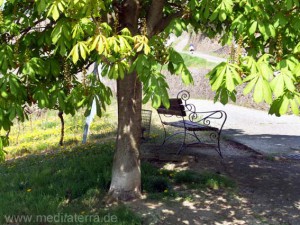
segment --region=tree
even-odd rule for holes
[[[212,37],[221,35],[222,44],[236,43],[237,47],[229,60],[219,65],[208,74],[212,87],[216,92],[216,99],[226,104],[229,98],[235,100],[236,86],[245,84],[244,94],[248,94],[253,90],[253,99],[258,102],[265,101],[271,105],[269,113],[284,114],[290,108],[297,115],[300,102],[299,95],[300,58],[299,13],[299,0],[280,0],[276,1],[256,0],[188,0],[184,1],[174,0],[72,0],[7,0],[0,15],[0,71],[2,75],[0,79],[0,128],[9,131],[15,117],[23,122],[26,117],[24,106],[36,103],[41,108],[57,109],[67,114],[73,114],[80,108],[86,108],[87,115],[95,97],[97,105],[97,114],[101,117],[101,113],[110,102],[111,92],[98,78],[86,74],[86,69],[94,62],[100,63],[104,66],[102,75],[117,81],[118,119],[117,144],[114,159],[112,180],[109,195],[113,198],[126,200],[140,196],[141,185],[139,153],[141,130],[141,105],[151,100],[154,107],[164,104],[168,108],[168,87],[161,69],[166,65],[171,74],[181,75],[183,82],[187,84],[192,83],[192,77],[181,56],[170,47],[165,46],[165,41],[171,32],[179,36],[190,25],[197,31],[201,31]],[[0,148],[8,144],[8,137],[1,137]],[[241,49],[247,49],[247,56],[242,56]],[[81,80],[75,75],[83,71]]]

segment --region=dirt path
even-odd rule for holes
[[[131,204],[132,208],[140,212],[144,218],[144,224],[251,224],[291,224],[296,225],[300,224],[300,160],[275,160],[271,158],[264,158],[243,146],[230,142],[224,143],[224,159],[222,164],[216,154],[212,151],[203,152],[192,148],[188,153],[196,156],[196,160],[188,163],[171,163],[167,161],[168,166],[188,168],[197,171],[212,171],[219,172],[228,176],[236,182],[238,187],[236,191],[230,192],[222,190],[205,190],[188,193],[192,196],[192,200],[177,200],[160,201],[140,200]],[[146,149],[151,149],[151,145],[147,145]],[[167,162],[159,162],[163,166]]]

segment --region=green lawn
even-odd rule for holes
[[[187,67],[192,68],[202,68],[211,69],[215,67],[216,65],[216,63],[209,62],[205,59],[190,55],[191,54],[181,53],[180,53],[184,60]]]
[[[8,160],[0,165],[0,174],[1,178],[0,187],[1,193],[0,216],[0,224],[14,224],[18,219],[20,224],[66,224],[65,219],[76,220],[69,224],[100,224],[127,224],[142,224],[142,216],[137,212],[133,212],[126,206],[122,204],[108,207],[104,204],[104,198],[109,188],[111,177],[112,160],[115,146],[116,122],[115,110],[111,108],[103,118],[95,118],[91,128],[91,134],[88,144],[81,144],[82,132],[85,118],[80,114],[74,117],[66,116],[65,145],[62,147],[58,146],[60,135],[60,122],[55,112],[47,112],[40,117],[34,117],[29,121],[16,126],[11,132],[10,139],[11,145],[5,149],[8,153]],[[191,198],[191,195],[186,191],[207,188],[213,189],[234,187],[234,183],[225,177],[210,173],[201,174],[191,171],[164,170],[147,162],[142,162],[142,190],[147,199],[162,201],[172,199],[182,200]],[[179,186],[185,191],[180,192],[173,188]]]

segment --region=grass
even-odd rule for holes
[[[189,54],[185,53],[180,53],[184,61],[186,66],[190,69],[196,68],[209,69],[213,69],[216,65],[216,63],[210,62],[209,62],[205,59],[197,57],[198,56],[193,56]],[[167,70],[167,65],[164,65],[163,68],[163,70]]]
[[[0,187],[1,193],[0,216],[0,224],[4,224],[8,221],[5,216],[31,216],[35,218],[39,216],[54,216],[59,217],[70,216],[74,218],[79,216],[86,219],[92,216],[94,220],[85,220],[84,224],[88,225],[93,224],[108,224],[142,224],[142,220],[138,213],[132,211],[125,205],[106,207],[103,201],[110,185],[113,156],[115,146],[114,142],[116,133],[115,114],[113,109],[99,119],[95,119],[91,127],[91,135],[88,144],[81,144],[82,133],[84,122],[84,116],[80,113],[75,117],[65,116],[65,144],[62,148],[58,146],[60,135],[60,122],[56,112],[52,111],[45,112],[41,117],[32,116],[31,120],[12,128],[10,135],[10,146],[5,149],[8,153],[8,160],[0,165],[0,174],[1,178]],[[180,171],[160,169],[147,162],[143,162],[141,167],[142,175],[142,192],[150,199],[161,201],[172,199],[192,200],[193,195],[186,193],[181,193],[175,189],[179,186],[184,190],[230,188],[234,186],[227,178],[214,174],[201,174],[191,171]],[[47,223],[43,220],[40,224],[64,224],[63,219]],[[37,224],[36,221],[22,221],[17,224]],[[12,217],[10,221],[13,225],[17,218]],[[155,128],[154,131],[162,132]]]
[[[111,177],[111,171],[112,163],[114,144],[109,142],[102,144],[91,144],[79,146],[71,149],[66,149],[55,153],[32,155],[19,159],[8,161],[0,165],[1,183],[0,182],[1,196],[0,219],[0,224],[4,224],[4,215],[56,215],[59,213],[65,215],[96,215],[103,218],[108,214],[115,215],[118,219],[118,223],[112,224],[140,224],[140,218],[124,206],[109,208],[103,206],[102,200],[109,188]],[[84,224],[98,224],[90,222]],[[54,224],[64,224],[58,222]],[[109,222],[102,224],[110,224]]]
[[[194,190],[211,189],[215,190],[224,189],[234,189],[235,185],[234,181],[222,175],[214,173],[208,172],[200,173],[189,170],[185,170],[181,171],[160,169],[155,167],[149,163],[142,163],[142,188],[144,192],[148,194],[148,198],[153,199],[174,199],[179,197],[188,198],[190,197],[185,194],[181,195],[180,192],[176,192],[174,188],[180,186],[183,193],[190,190]]]
[[[30,154],[34,153],[38,153],[42,151],[61,148],[59,145],[61,126],[60,120],[57,115],[57,111],[48,111],[39,116],[35,115],[30,115],[29,121],[22,123],[15,122],[16,124],[11,130],[9,138],[10,138],[10,146],[4,149],[8,152],[6,159]],[[81,142],[83,134],[83,129],[85,122],[85,118],[82,111],[73,116],[69,115],[64,115],[65,125],[65,130],[64,141],[65,147],[69,147],[78,145]],[[110,116],[112,109],[111,109],[101,118],[95,117],[90,128],[90,139],[93,140],[115,135],[116,125],[115,119]],[[5,131],[0,131],[1,135],[5,135]]]
[[[114,215],[118,219],[118,223],[111,223],[109,222],[101,224],[141,224],[141,218],[126,207],[122,205],[116,207],[108,208],[103,205],[103,199],[108,190],[111,178],[111,171],[114,148],[114,143],[108,142],[99,144],[96,143],[83,145],[45,154],[32,154],[22,158],[8,161],[0,165],[0,169],[1,181],[0,185],[1,193],[0,224],[4,224],[5,215],[93,215],[103,219],[108,215]],[[191,171],[178,171],[166,170],[158,168],[149,163],[145,162],[142,165],[142,189],[149,199],[155,199],[159,200],[180,198],[191,199],[190,195],[186,194],[181,194],[173,189],[178,185],[186,185],[187,189],[219,188],[232,187],[232,183],[226,178],[216,174],[201,174]],[[84,224],[98,224],[90,221]],[[63,224],[61,221],[54,224]],[[195,182],[201,182],[195,186]]]
[[[215,67],[216,65],[216,63],[209,62],[205,59],[190,55],[191,54],[181,53],[181,55],[183,58],[187,67],[192,68],[204,68],[211,69]]]

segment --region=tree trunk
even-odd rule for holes
[[[63,111],[59,111],[58,116],[60,118],[61,122],[61,135],[59,143],[61,147],[62,145],[63,147],[64,139],[64,124]]]
[[[126,75],[123,80],[117,80],[117,89],[118,111],[118,121],[117,142],[116,151],[114,157],[112,173],[112,179],[108,196],[110,200],[116,200],[127,201],[141,196],[141,177],[139,153],[141,134],[141,118],[142,96],[142,85],[138,78],[136,73]]]

